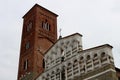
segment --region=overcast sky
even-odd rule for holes
[[[82,40],[84,49],[85,49],[97,46],[104,44],[109,44],[113,46],[113,53],[115,64],[116,66],[120,68],[120,0],[0,0],[0,80],[16,80],[17,78],[18,64],[20,48],[21,38],[22,27],[23,23],[23,19],[22,18],[27,11],[37,3],[42,6],[46,8],[59,15],[58,18],[58,31],[61,27],[62,31],[62,36],[66,36],[77,32],[83,35],[83,36]]]

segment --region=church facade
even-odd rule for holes
[[[44,57],[45,63],[45,68],[44,72],[35,80],[117,80],[116,73],[114,65],[114,62],[112,54],[112,46],[108,44],[103,45],[88,49],[84,50],[83,51],[82,44],[82,36],[80,34],[76,33],[69,36],[59,39],[46,53]]]
[[[75,33],[71,35],[61,38],[57,39],[57,17],[58,15],[41,6],[37,4],[35,4],[23,17],[23,27],[21,43],[20,56],[19,60],[18,79],[16,80],[118,80],[117,75],[116,77],[116,72],[114,64],[114,61],[112,53],[112,46],[108,44],[106,44],[98,46],[88,49],[84,50],[83,48],[82,41],[82,35],[78,33]]]

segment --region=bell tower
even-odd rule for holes
[[[44,68],[44,62],[43,58],[46,51],[56,42],[57,38],[57,15],[54,13],[44,8],[37,4],[35,4],[23,17],[23,27],[21,43],[20,55],[19,62],[18,76],[18,80],[33,80],[39,75],[43,72]]]

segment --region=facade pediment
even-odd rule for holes
[[[59,60],[59,58],[62,58],[60,57],[65,56],[65,53],[72,49],[77,48],[79,48],[79,50],[82,50],[82,41],[80,40],[82,40],[80,35],[79,34],[75,34],[73,35],[59,39],[48,51],[45,55],[46,62],[49,63],[55,60]]]

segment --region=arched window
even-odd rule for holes
[[[29,32],[32,28],[32,24],[33,26],[32,21],[30,21],[27,26],[27,32]]]
[[[61,73],[61,80],[65,80],[65,67],[63,65]]]
[[[73,73],[75,76],[78,72],[79,74],[78,65],[77,58],[76,60],[75,58],[73,65]]]
[[[61,69],[57,68],[56,73],[56,79],[59,80],[60,78],[60,70]]]
[[[86,63],[88,67],[92,66],[92,61],[90,55],[87,55],[86,59]]]
[[[30,42],[29,41],[25,44],[25,48],[26,50],[30,48]]]
[[[52,75],[53,74],[56,72],[52,71]]]
[[[77,66],[77,60],[78,59],[74,60],[73,67]]]
[[[102,52],[101,54],[101,58],[105,57],[105,52]]]
[[[55,80],[54,79],[55,75],[54,76],[55,72],[53,70],[51,74],[51,79]]]
[[[23,66],[24,70],[26,70],[28,69],[28,60],[27,58],[24,62],[24,68]]]
[[[60,71],[59,67],[56,71],[56,72],[60,72]]]
[[[72,76],[72,64],[70,63],[68,63],[67,70],[67,76],[68,78]]]
[[[46,30],[50,31],[50,27],[51,27],[48,21],[47,22],[47,18],[45,21],[42,21],[42,28]]]
[[[80,65],[84,63],[84,57],[82,56],[80,56],[80,60],[79,63]]]
[[[95,53],[93,57],[96,58],[99,56]]]
[[[90,55],[87,55],[87,60],[90,60]]]
[[[99,62],[97,53],[96,52],[93,56],[93,60],[94,68],[100,67],[99,66]]]
[[[68,66],[71,66],[71,63],[68,63]]]
[[[50,76],[48,72],[47,74],[46,77],[47,75],[46,80],[49,80]]]
[[[108,60],[105,52],[102,52],[101,55],[101,62],[104,66],[104,64],[108,63]]]
[[[75,58],[74,63],[77,63],[77,59],[76,60]]]
[[[96,52],[93,56],[93,61],[99,60],[98,59],[98,54]]]
[[[84,58],[82,55],[80,58],[80,60],[81,62]]]
[[[67,70],[71,70],[72,69],[72,65],[73,64],[69,63],[68,64]]]

